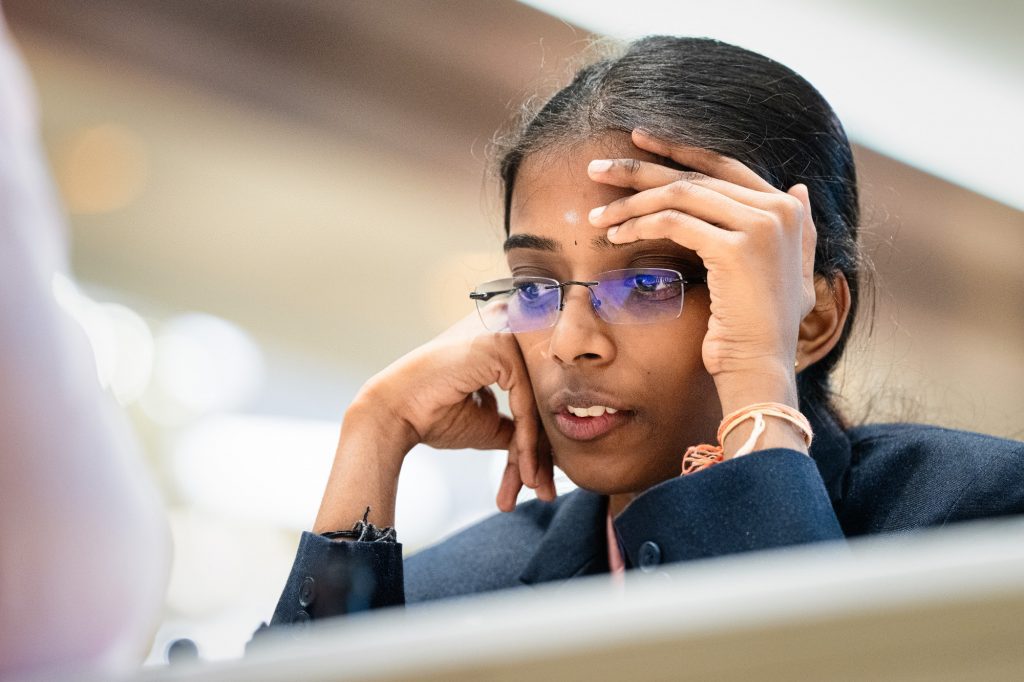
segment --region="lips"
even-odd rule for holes
[[[555,417],[555,425],[563,436],[572,440],[585,441],[594,440],[603,436],[632,419],[634,413],[618,399],[606,393],[597,391],[578,391],[564,390],[559,392],[549,400],[549,406]]]

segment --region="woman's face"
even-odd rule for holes
[[[555,463],[580,487],[604,494],[636,492],[678,475],[682,454],[688,445],[713,441],[721,410],[712,379],[703,366],[701,348],[710,314],[707,287],[699,284],[685,287],[683,311],[679,318],[642,325],[609,324],[595,315],[585,286],[565,286],[565,305],[554,328],[516,334],[532,382],[543,426],[551,443]],[[513,275],[547,276],[562,282],[591,280],[601,272],[627,268],[665,268],[680,271],[684,277],[704,275],[702,263],[697,255],[668,240],[651,240],[612,246],[588,220],[589,211],[633,192],[598,183],[588,178],[587,165],[594,159],[631,157],[658,162],[655,157],[634,147],[626,134],[596,138],[579,145],[558,147],[528,156],[520,166],[512,198],[507,259]],[[619,411],[599,417],[580,417],[570,414],[568,408],[611,407]],[[522,240],[521,235],[532,235],[540,240]]]

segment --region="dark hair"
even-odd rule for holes
[[[857,242],[859,207],[854,160],[844,129],[828,103],[810,83],[787,67],[760,54],[713,39],[651,35],[618,48],[617,54],[603,57],[579,69],[571,82],[535,110],[525,112],[517,130],[497,142],[498,171],[503,190],[505,230],[508,234],[511,200],[519,166],[529,154],[613,132],[641,128],[668,141],[701,147],[739,160],[783,192],[799,182],[807,185],[817,230],[815,272],[832,282],[839,271],[845,275],[851,291],[851,307],[840,341],[826,357],[801,372],[797,378],[803,409],[823,408],[843,424],[833,402],[828,378],[846,344],[858,305],[860,252]]]

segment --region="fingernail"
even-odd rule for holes
[[[601,216],[606,208],[606,206],[600,206],[591,210],[589,214],[589,218],[592,222]]]
[[[588,168],[590,172],[602,172],[606,171],[610,169],[612,165],[612,160],[594,160],[590,163]]]
[[[610,240],[611,239],[615,236],[618,230],[618,226],[614,226],[614,227],[609,228],[607,232],[607,236]]]

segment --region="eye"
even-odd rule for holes
[[[665,275],[653,273],[638,273],[627,278],[623,282],[624,286],[631,292],[630,297],[635,301],[655,302],[673,299],[681,294],[681,285],[679,279],[674,275]]]
[[[630,261],[629,267],[640,271],[651,270],[648,274],[661,276],[658,271],[669,270],[680,272],[686,279],[702,277],[706,275],[706,269],[702,261],[696,255],[693,259],[664,256],[642,255]]]
[[[538,300],[544,293],[540,284],[533,282],[527,282],[516,286],[520,298],[526,301],[530,302]]]
[[[631,278],[631,286],[636,289],[643,292],[652,292],[657,290],[662,283],[662,278],[653,274],[644,273],[636,275]]]

